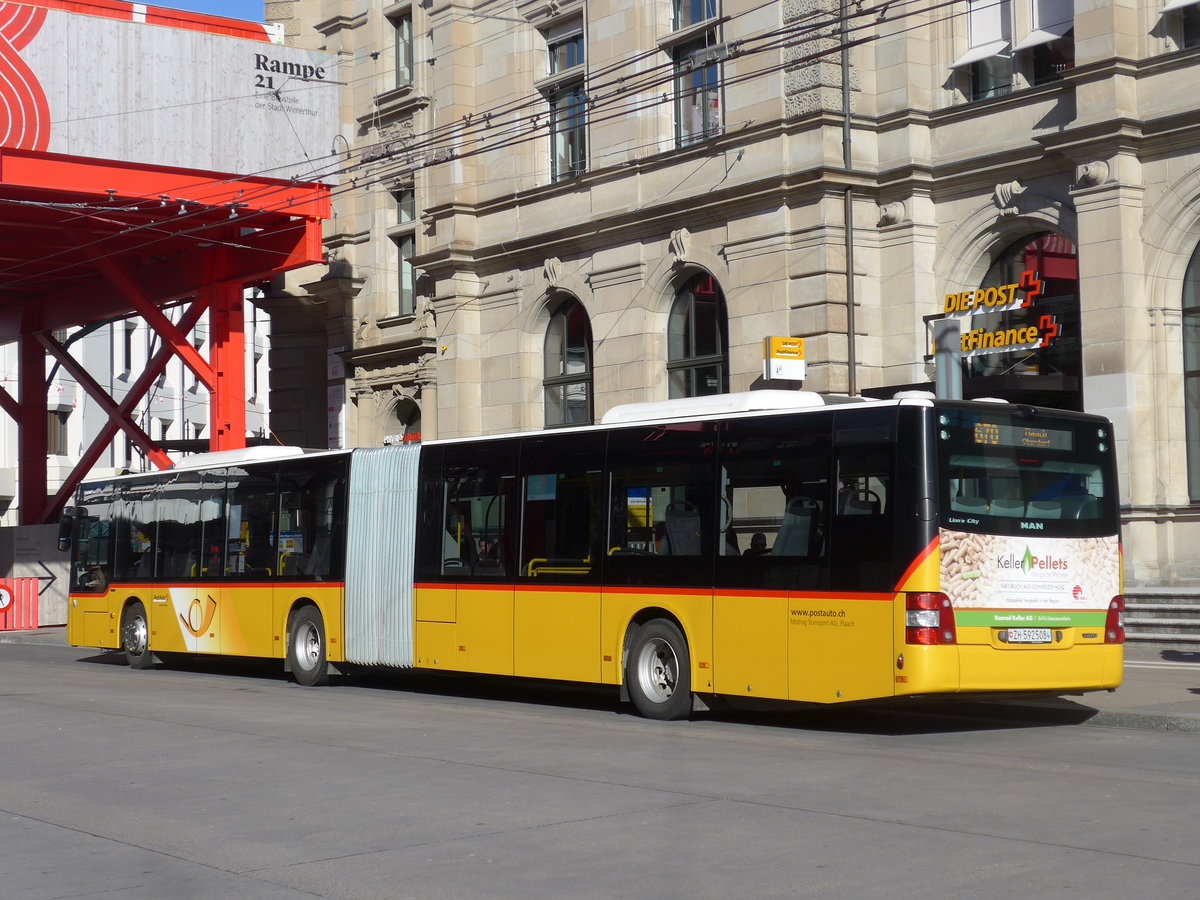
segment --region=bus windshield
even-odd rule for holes
[[[1026,407],[986,409],[945,407],[937,410],[937,439],[942,500],[941,523],[947,529],[1005,534],[1036,533],[1046,536],[1079,537],[1115,534],[1118,528],[1111,426],[1104,420],[1067,416]]]

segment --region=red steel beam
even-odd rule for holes
[[[330,188],[326,185],[174,168],[111,160],[101,160],[5,148],[0,154],[0,186],[24,190],[88,194],[119,205],[138,200],[157,201],[165,195],[169,204],[179,202],[209,206],[227,206],[236,202],[245,211],[264,210],[319,220],[329,218],[331,210]]]
[[[209,318],[211,346],[210,355],[212,367],[216,374],[216,385],[210,396],[210,449],[214,451],[245,448],[246,442],[245,345],[242,289],[238,284],[214,284],[209,291],[211,298]]]
[[[110,410],[110,421],[103,426],[46,508],[42,521],[48,522],[58,515],[75,490],[107,447],[119,430],[124,429],[147,453],[152,462],[160,468],[168,468],[175,465],[129,417],[129,413],[147,392],[170,359],[172,350],[164,345],[151,357],[142,373],[134,382],[121,402],[117,403],[84,371],[80,385],[105,408]],[[197,298],[180,319],[179,329],[189,333],[208,306],[207,298]],[[50,338],[42,337],[43,343],[48,341],[57,347],[56,358],[78,379],[81,366]]]
[[[165,345],[170,347],[195,374],[208,390],[213,391],[216,386],[216,378],[213,369],[182,331],[172,323],[153,300],[143,292],[140,286],[112,259],[97,254],[93,259],[94,264],[131,305],[163,339]],[[80,235],[81,244],[85,239]]]

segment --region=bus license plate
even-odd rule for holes
[[[1051,630],[1047,628],[1009,628],[1007,634],[1008,643],[1034,644],[1051,643]]]

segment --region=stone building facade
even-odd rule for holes
[[[950,4],[840,4],[834,0],[399,0],[283,0],[267,3],[267,19],[284,24],[288,42],[334,52],[341,62],[344,180],[327,233],[330,269],[277,289],[280,301],[300,299],[313,313],[307,334],[346,370],[306,362],[279,370],[334,406],[344,396],[344,442],[369,446],[410,436],[457,437],[593,421],[617,403],[753,388],[761,381],[764,336],[804,337],[810,390],[880,394],[929,382],[930,320],[951,315],[976,337],[964,366],[966,392],[1110,415],[1119,433],[1127,581],[1135,585],[1200,583],[1200,173],[1200,102],[1189,88],[1200,76],[1200,3],[1175,0],[964,0]]]

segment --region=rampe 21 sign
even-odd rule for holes
[[[975,356],[1020,350],[1046,349],[1059,335],[1059,326],[1054,315],[1039,315],[1021,324],[995,328],[963,328],[961,339],[961,352],[967,356]],[[1029,309],[1042,291],[1042,283],[1034,270],[1024,270],[1016,283],[947,294],[944,299],[943,310],[949,317],[961,317],[971,321],[975,315]]]

